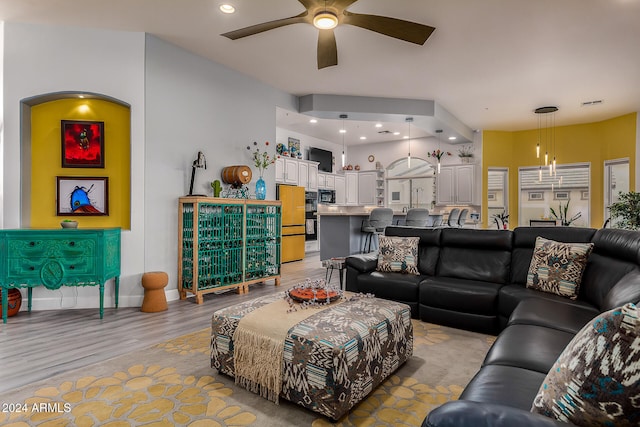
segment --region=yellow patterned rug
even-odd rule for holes
[[[1,394],[0,425],[7,427],[102,426],[110,427],[131,426],[312,426],[418,426],[429,411],[447,401],[457,399],[465,385],[478,369],[493,340],[490,336],[438,326],[414,320],[414,356],[362,402],[336,424],[321,416],[283,400],[277,405],[236,386],[233,380],[210,368],[209,347],[210,329],[205,329],[164,342],[142,351],[138,351]]]

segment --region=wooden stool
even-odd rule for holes
[[[168,283],[168,275],[164,272],[157,271],[144,273],[142,277],[142,287],[145,289],[141,312],[157,312],[164,311],[168,309],[164,288]]]

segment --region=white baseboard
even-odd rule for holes
[[[46,296],[32,297],[32,311],[79,309],[94,308],[99,309],[99,297],[93,296],[86,296],[66,295],[62,298],[58,295],[52,293]],[[128,296],[119,295],[119,307],[141,307],[143,299],[143,295],[126,295]],[[167,301],[174,301],[179,299],[179,293],[177,289],[164,290]],[[104,308],[110,308],[114,307],[115,303],[113,296],[104,295]],[[20,311],[28,311],[28,301],[27,296],[23,294],[23,297]]]

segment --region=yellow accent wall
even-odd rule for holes
[[[636,113],[629,114],[600,122],[556,127],[555,132],[556,143],[555,152],[559,164],[566,164],[586,162],[591,163],[590,216],[590,225],[595,228],[601,228],[604,222],[603,214],[604,196],[604,161],[614,159],[629,158],[630,190],[635,191]],[[502,131],[484,131],[482,160],[483,174],[483,201],[487,200],[487,168],[498,167],[509,168],[509,210],[510,228],[517,227],[518,211],[518,167],[538,166],[539,162],[535,153],[538,133],[537,129],[510,132]],[[488,224],[487,205],[485,201],[482,208],[482,216],[485,228]],[[544,146],[540,154],[544,154]]]
[[[106,100],[92,99],[62,99],[36,105],[31,108],[31,202],[30,227],[35,228],[60,228],[59,222],[64,219],[78,220],[80,228],[105,227],[119,227],[130,230],[130,173],[131,169],[130,142],[130,108]],[[56,216],[56,176],[108,177],[108,216]],[[100,121],[104,122],[104,148],[105,168],[62,168],[61,135],[61,120],[69,120]]]

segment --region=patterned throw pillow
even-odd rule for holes
[[[544,292],[552,293],[572,299],[576,299],[584,270],[593,247],[593,243],[564,243],[537,237],[534,251],[528,273],[526,287]]]
[[[547,375],[533,403],[531,411],[565,422],[569,422],[579,426],[612,426],[621,427],[640,425],[640,310],[632,303],[601,314],[583,328],[566,347]]]
[[[379,250],[377,267],[377,271],[386,272],[399,272],[417,275],[419,274],[417,267],[419,237],[406,237],[384,236],[379,236]]]

